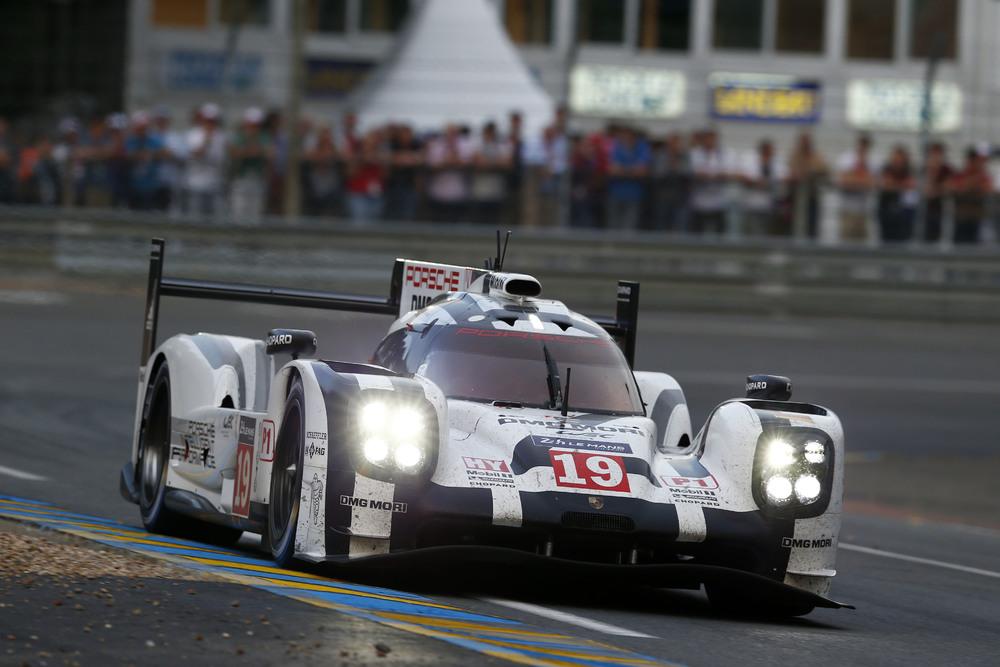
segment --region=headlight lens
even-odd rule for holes
[[[379,397],[361,403],[357,414],[358,440],[362,457],[367,464],[406,473],[414,473],[421,469],[430,454],[432,434],[429,429],[424,411],[411,404],[406,404]]]
[[[824,511],[830,495],[833,476],[832,460],[833,452],[832,442],[826,434],[818,430],[792,427],[765,433],[758,445],[754,474],[754,495],[760,507],[771,514],[784,517],[798,517],[816,516]]]

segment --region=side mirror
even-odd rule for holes
[[[781,376],[759,374],[748,376],[746,380],[746,398],[779,401],[789,401],[792,394],[792,384],[789,378]]]
[[[268,334],[266,341],[266,354],[271,355],[289,353],[295,360],[300,356],[311,356],[315,354],[317,347],[317,339],[314,332],[306,330],[284,329],[273,329]]]

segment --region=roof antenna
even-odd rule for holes
[[[510,229],[507,231],[505,240],[504,240],[502,253],[499,253],[499,237],[500,233],[497,229],[498,251],[499,255],[499,259],[497,271],[502,271],[509,242],[512,233]]]

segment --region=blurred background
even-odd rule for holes
[[[188,0],[48,0],[0,3],[0,30],[7,46],[0,62],[0,203],[88,209],[128,209],[246,224],[271,216],[323,218],[324,224],[423,221],[571,229],[640,230],[710,238],[791,238],[828,244],[995,245],[1000,208],[994,195],[1000,183],[1000,3],[990,0]]]

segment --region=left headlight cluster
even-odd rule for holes
[[[821,514],[828,504],[832,483],[833,461],[833,444],[824,432],[808,430],[788,430],[781,432],[765,433],[758,444],[754,469],[754,496],[759,506],[766,511],[777,516],[793,516],[801,518]]]
[[[382,469],[405,473],[416,473],[425,468],[433,453],[434,435],[437,431],[436,424],[430,424],[431,416],[424,410],[416,406],[376,397],[361,401],[357,411],[357,440],[361,456],[365,463]]]

